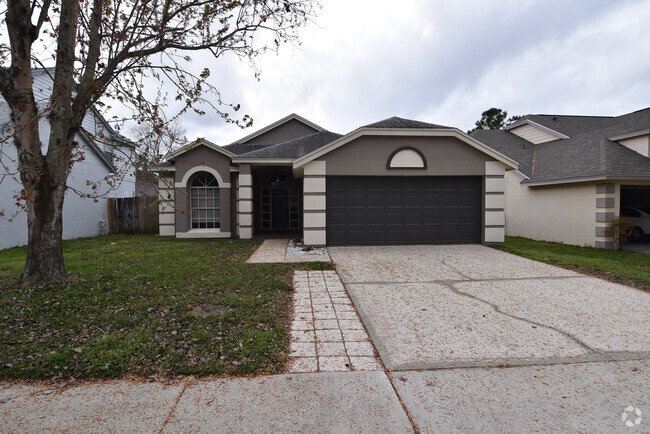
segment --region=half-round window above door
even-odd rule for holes
[[[426,169],[427,167],[426,160],[423,154],[418,149],[411,147],[402,147],[393,152],[390,156],[387,163],[387,169]]]

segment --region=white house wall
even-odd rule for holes
[[[560,185],[545,187],[530,187],[520,184],[522,177],[515,172],[506,172],[506,192],[505,196],[506,204],[506,236],[517,236],[540,240],[583,246],[595,246],[595,222],[594,218],[596,199],[596,184],[582,184]]]
[[[107,225],[100,229],[100,221],[107,222],[107,202],[105,198],[99,198],[97,203],[92,199],[82,198],[70,190],[66,194],[64,203],[63,222],[63,239],[70,239],[96,236],[107,233]],[[20,212],[11,223],[7,220],[19,209],[15,204],[14,195],[22,190],[22,185],[7,174],[4,166],[0,166],[0,210],[4,210],[5,217],[0,219],[0,249],[23,245],[27,244],[27,222],[25,212]],[[86,184],[86,180],[101,181],[109,172],[107,166],[89,149],[82,144],[85,160],[74,165],[68,180],[68,185],[82,192],[90,192],[91,188]],[[112,190],[105,195],[109,197],[124,197],[133,196],[135,188],[135,179],[132,170],[128,170],[129,174]],[[16,151],[11,141],[2,144],[2,162],[11,167],[15,166]],[[49,135],[49,125],[44,120],[40,126],[41,139],[46,143]],[[5,106],[0,109],[1,122],[7,122],[7,116],[6,105],[0,104]],[[116,160],[116,165],[129,165],[126,159],[120,162]],[[102,182],[101,193],[106,193],[107,189],[106,184]]]

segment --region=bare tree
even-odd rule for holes
[[[256,56],[285,42],[297,41],[297,31],[314,13],[318,5],[314,0],[88,0],[0,0],[0,11],[9,42],[0,45],[0,92],[9,105],[21,182],[24,187],[28,225],[27,259],[21,279],[24,286],[42,280],[57,280],[66,277],[62,248],[62,212],[67,179],[77,144],[74,139],[87,110],[102,97],[112,99],[132,109],[134,120],[159,125],[163,118],[158,100],[146,97],[144,86],[148,78],[157,82],[166,81],[176,86],[175,100],[183,102],[184,110],[203,111],[197,103],[203,103],[228,121],[244,125],[251,122],[247,116],[235,121],[229,114],[240,106],[223,103],[217,90],[208,80],[211,72],[207,69],[194,73],[188,66],[193,52],[207,53],[216,58],[228,53],[253,60]],[[32,81],[32,69],[54,61],[53,89],[44,109],[36,103]],[[43,152],[38,119],[46,115],[50,125],[47,152]]]
[[[147,191],[158,191],[158,175],[155,170],[157,165],[161,163],[166,155],[172,151],[188,144],[189,142],[186,136],[186,131],[177,118],[172,121],[161,123],[157,126],[152,125],[148,123],[144,123],[131,128],[130,135],[134,142],[138,144],[138,149],[131,157],[130,161],[134,167],[136,172],[136,185]]]

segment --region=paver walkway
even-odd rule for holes
[[[291,344],[289,372],[345,371],[382,370],[373,345],[336,271],[296,271],[294,275],[294,291],[293,320],[291,324]]]
[[[262,245],[253,253],[246,262],[249,263],[282,263],[305,262],[331,262],[330,256],[328,254],[316,255],[307,254],[295,255],[287,255],[287,247],[289,243],[289,239],[268,239],[263,241]]]

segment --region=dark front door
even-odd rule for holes
[[[263,231],[287,231],[298,230],[300,227],[300,215],[301,211],[300,194],[299,186],[295,179],[289,174],[281,172],[269,176],[265,186],[261,187],[261,210],[260,229]]]
[[[289,205],[290,191],[288,188],[275,188],[270,190],[271,214],[271,229],[290,229],[290,209]]]
[[[327,177],[326,192],[326,214],[327,245],[358,244],[430,244],[480,243],[482,219],[481,177]]]

